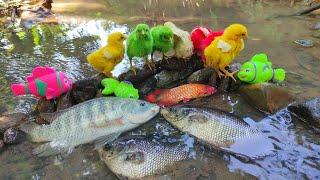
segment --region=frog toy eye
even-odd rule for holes
[[[250,69],[246,69],[245,72],[249,73],[250,71]]]

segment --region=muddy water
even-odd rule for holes
[[[249,30],[249,38],[246,42],[246,48],[235,61],[242,62],[246,60],[256,53],[266,52],[275,66],[281,66],[287,70],[287,80],[284,86],[299,98],[304,99],[320,95],[320,61],[319,40],[310,35],[315,32],[309,28],[317,22],[315,17],[285,18],[270,20],[264,19],[278,12],[286,13],[300,8],[288,8],[288,4],[276,2],[264,4],[260,2],[251,2],[208,0],[194,0],[182,1],[178,0],[104,1],[58,1],[54,3],[54,10],[60,26],[39,26],[31,30],[25,30],[26,36],[22,38],[10,33],[0,33],[0,112],[17,110],[27,112],[34,106],[36,100],[31,97],[12,98],[9,87],[10,83],[23,80],[35,65],[50,65],[65,72],[71,79],[78,80],[90,76],[95,73],[85,60],[85,56],[92,51],[105,43],[106,36],[109,32],[117,30],[127,33],[133,28],[136,23],[143,21],[153,25],[169,20],[189,31],[196,25],[204,25],[220,29],[231,23],[239,22],[246,25]],[[239,94],[231,94],[220,94],[201,100],[197,100],[195,104],[223,109],[245,118],[245,120],[267,133],[276,149],[274,154],[258,160],[255,164],[242,162],[232,156],[219,154],[211,150],[201,142],[196,141],[193,137],[175,130],[160,117],[128,134],[144,134],[165,142],[180,141],[188,144],[195,155],[188,162],[184,162],[157,178],[222,179],[320,179],[320,148],[319,135],[307,126],[294,119],[284,110],[274,115],[268,116],[259,112],[247,104]],[[40,159],[31,155],[32,150],[36,145],[25,141],[22,145],[11,146],[0,154],[0,162],[1,166],[0,177],[5,178],[64,179],[78,178],[85,179],[116,178],[99,159],[97,153],[93,151],[90,145],[78,147],[71,155]],[[311,39],[315,42],[315,46],[310,48],[302,48],[292,42],[298,39]],[[126,70],[128,63],[125,59],[113,73],[117,75]]]

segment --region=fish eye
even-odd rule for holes
[[[140,103],[140,107],[141,105],[142,107],[146,105],[146,104],[147,103],[144,102]]]
[[[245,72],[250,72],[250,70],[248,69],[246,69]]]
[[[110,144],[105,144],[104,149],[106,151],[107,151],[111,150],[112,146]],[[113,152],[110,153],[113,154]]]

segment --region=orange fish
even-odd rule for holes
[[[152,93],[147,96],[146,99],[148,102],[155,103],[161,106],[171,106],[179,103],[180,101],[187,102],[192,99],[202,97],[208,96],[214,94],[217,90],[213,87],[208,85],[198,84],[186,84],[181,86],[180,86],[170,89],[160,89],[156,90]]]

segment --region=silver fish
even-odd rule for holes
[[[119,177],[123,177],[131,179],[139,179],[149,177],[153,175],[158,174],[164,173],[165,169],[172,167],[177,163],[184,160],[188,159],[189,155],[188,149],[183,145],[178,145],[166,144],[158,142],[153,141],[149,139],[140,137],[128,138],[130,139],[116,141],[109,145],[106,145],[104,149],[99,149],[99,154],[101,159],[105,162],[109,169]]]
[[[161,109],[161,113],[165,118],[169,122],[180,130],[196,137],[215,147],[222,149],[226,151],[252,158],[259,157],[268,154],[273,150],[273,146],[270,141],[267,140],[263,133],[250,126],[243,120],[229,113],[215,109],[203,108],[197,108],[177,106],[175,107]]]
[[[95,141],[97,145],[106,143],[114,140],[122,133],[133,129],[153,118],[159,112],[159,108],[157,105],[151,104],[141,100],[126,99],[114,97],[105,97],[101,98],[95,99],[74,106],[61,112],[50,125],[46,125],[34,127],[30,127],[26,126],[21,129],[28,133],[32,141],[37,142],[48,142],[33,150],[35,155],[42,156],[48,156],[60,153],[61,152],[66,152],[79,145]]]

